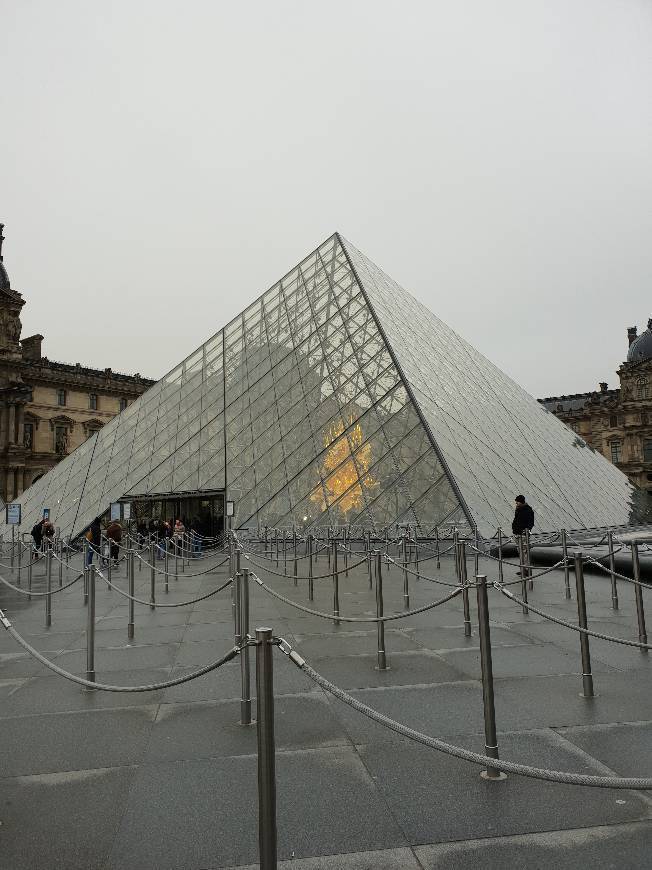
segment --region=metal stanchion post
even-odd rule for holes
[[[382,554],[379,552],[376,553],[376,614],[377,618],[383,617],[384,613],[383,588],[382,581]],[[377,670],[388,670],[386,656],[384,626],[384,622],[378,620],[377,625],[377,663]]]
[[[525,568],[528,581],[528,587],[531,592],[534,589],[533,584],[531,564],[530,539],[530,532],[526,529],[523,535],[525,562]]]
[[[435,534],[436,556],[436,565],[437,569],[440,569],[440,545],[439,532],[438,527],[435,527]]]
[[[521,581],[522,599],[524,603],[522,606],[522,611],[524,615],[529,615],[529,610],[527,607],[528,598],[527,583],[527,574],[525,566],[525,548],[522,534],[516,535],[519,556]]]
[[[368,576],[369,586],[370,590],[373,586],[372,565],[371,537],[371,531],[367,531],[366,540],[367,563],[368,567]]]
[[[157,544],[153,542],[150,548],[150,560],[151,564],[150,571],[150,609],[155,610],[155,594],[156,570],[155,566],[156,558],[156,552]]]
[[[472,632],[470,614],[470,607],[468,583],[466,557],[465,541],[457,541],[457,560],[459,568],[459,581],[462,589],[464,624],[464,637],[472,637]]]
[[[477,576],[479,572],[479,537],[477,525],[474,530],[474,576]]]
[[[34,552],[30,546],[29,556],[28,569],[28,591],[31,592],[32,586],[32,574],[33,568]],[[31,601],[31,595],[29,595],[27,599]]]
[[[23,544],[19,536],[18,545],[18,555],[17,578],[17,585],[21,586],[21,576],[22,558],[22,554]]]
[[[259,824],[259,854],[260,870],[277,870],[276,788],[275,765],[274,708],[273,679],[273,633],[271,628],[257,628],[256,633],[257,745]]]
[[[12,525],[12,535],[10,555],[10,563],[12,570],[14,566],[15,556],[15,525]]]
[[[248,725],[252,724],[250,681],[250,666],[248,638],[249,634],[249,571],[246,567],[240,575],[238,584],[240,597],[240,642],[245,645],[240,650],[241,678],[241,725]]]
[[[337,618],[340,614],[339,601],[339,585],[338,562],[337,540],[333,539],[332,569],[333,587],[333,606],[334,624],[339,626],[340,622]]]
[[[408,572],[407,568],[408,564],[408,558],[406,546],[406,537],[404,533],[403,538],[403,571],[404,575],[403,584],[403,594],[404,608],[409,609],[410,605]]]
[[[497,742],[491,645],[487,583],[486,575],[476,575],[476,580],[481,667],[483,691],[484,725],[485,735],[485,754],[492,758],[499,759]],[[506,775],[495,767],[489,767],[480,774],[484,779],[495,780],[501,780],[506,779]]]
[[[279,564],[279,542],[278,529],[274,529],[275,541],[275,550],[276,568]]]
[[[328,527],[327,530],[326,546],[328,561],[328,566],[330,570],[331,564],[331,541],[332,531],[330,527]]]
[[[456,528],[453,534],[453,543],[454,565],[456,577],[459,579],[461,575],[460,572],[459,547],[459,533]]]
[[[135,587],[134,564],[134,552],[130,548],[128,556],[128,593],[130,597],[128,603],[128,639],[134,639],[134,621],[135,603],[133,599]]]
[[[577,552],[574,557],[578,618],[579,627],[584,629],[588,628],[583,570],[582,552]],[[580,644],[582,667],[583,692],[579,696],[589,698],[594,697],[594,693],[590,654],[589,637],[585,632],[580,632]]]
[[[616,579],[615,572],[615,558],[613,542],[613,535],[612,531],[607,531],[607,537],[609,556],[609,564],[611,583],[612,609],[617,610],[619,609],[619,605]]]
[[[561,529],[562,554],[564,562],[565,599],[571,600],[570,572],[567,542],[567,533],[566,529]]]
[[[633,574],[633,578],[635,582],[635,598],[637,617],[639,640],[640,643],[647,644],[647,637],[643,598],[642,587],[640,584],[640,566],[637,542],[633,541],[631,545]],[[647,654],[649,650],[641,648],[641,652]]]
[[[239,609],[240,605],[239,594],[239,585],[241,573],[241,553],[239,548],[234,551],[234,568],[232,590],[233,588],[233,600],[234,632],[235,642],[238,646],[240,638],[239,636],[240,630],[240,618]]]
[[[88,571],[88,600],[87,623],[87,664],[86,679],[95,682],[95,667],[94,656],[95,634],[95,566],[91,565]]]
[[[165,543],[164,566],[166,580],[165,582],[166,586],[165,590],[168,594],[168,588],[169,566],[169,548],[168,543],[169,539],[166,538]]]
[[[503,554],[502,550],[503,546],[503,535],[501,527],[498,527],[497,531],[498,549],[498,573],[499,583],[503,583],[504,574],[503,573]]]
[[[308,596],[310,601],[314,601],[314,591],[313,568],[313,551],[314,539],[312,534],[309,534],[307,541],[309,557],[308,560]]]
[[[60,589],[63,584],[63,566],[64,568],[63,559],[62,541],[63,540],[59,539],[59,549],[58,572],[58,582]]]
[[[51,572],[52,564],[52,552],[49,547],[46,554],[47,568],[46,572],[47,576],[47,595],[45,596],[46,600],[45,623],[46,627],[50,627],[52,621],[51,617],[52,611],[52,602],[51,591],[52,587],[51,578],[52,570]]]
[[[298,574],[297,551],[297,541],[296,526],[293,529],[293,569],[294,585],[297,586],[298,584]]]
[[[111,549],[111,542],[108,536],[105,540],[106,551],[107,555],[107,589],[110,590],[111,588],[112,566]],[[102,543],[99,548],[102,549]]]

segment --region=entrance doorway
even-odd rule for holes
[[[224,531],[224,492],[214,492],[194,495],[172,494],[159,497],[133,498],[132,503],[132,513],[139,528],[143,525],[149,529],[152,520],[169,520],[173,526],[176,518],[180,517],[186,529],[193,529],[199,534],[205,537],[219,537]]]

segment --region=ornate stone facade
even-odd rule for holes
[[[3,262],[2,247],[4,225],[0,224],[0,497],[6,501],[16,499],[40,476],[55,466],[60,459],[78,446],[154,383],[140,376],[115,373],[110,369],[100,370],[52,361],[41,355],[42,334],[22,339],[20,314],[25,301],[21,294],[12,288]]]
[[[620,388],[608,389],[607,383],[600,383],[598,391],[587,393],[546,398],[539,401],[595,449],[620,468],[634,485],[652,494],[652,318],[646,330],[638,337],[636,327],[628,327],[629,348],[626,361],[618,369]]]

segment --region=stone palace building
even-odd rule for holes
[[[634,485],[652,494],[652,319],[649,319],[646,330],[639,335],[635,326],[627,329],[629,345],[627,357],[618,370],[620,387],[610,390],[606,382],[599,383],[599,391],[539,399],[545,408],[556,415],[592,447],[600,452],[626,474]]]
[[[21,339],[20,313],[25,301],[21,293],[12,288],[3,260],[2,248],[4,224],[0,224],[0,498],[7,502],[20,496],[29,486],[152,385],[154,381],[139,376],[115,373],[109,368],[101,370],[52,361],[41,355],[42,335],[38,334]]]

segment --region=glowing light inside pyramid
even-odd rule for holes
[[[372,462],[372,450],[370,442],[364,443],[362,426],[351,417],[347,422],[341,420],[331,425],[324,437],[324,447],[328,448],[320,468],[325,488],[318,487],[311,493],[311,500],[323,512],[328,505],[337,501],[337,509],[346,516],[352,510],[364,507],[362,485],[368,488],[376,486],[376,482],[368,472]],[[350,427],[347,435],[343,434],[346,427]]]

